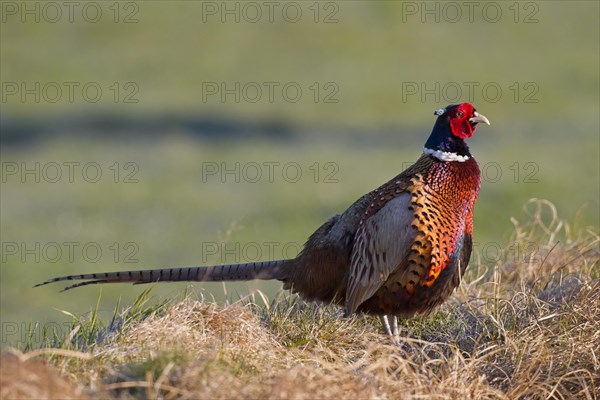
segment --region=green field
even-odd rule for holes
[[[139,2],[134,24],[116,23],[109,17],[92,24],[83,20],[39,23],[11,17],[1,25],[2,134],[1,233],[2,240],[1,293],[2,346],[17,346],[28,340],[30,322],[61,323],[72,320],[59,309],[79,314],[95,308],[99,294],[101,315],[108,319],[118,301],[128,305],[144,288],[127,286],[91,287],[58,294],[59,286],[32,289],[32,285],[56,275],[138,268],[243,261],[281,256],[284,248],[292,253],[328,217],[343,210],[362,194],[380,185],[417,159],[433,123],[432,111],[454,101],[454,89],[463,90],[457,101],[472,101],[493,125],[479,128],[469,144],[485,175],[475,215],[476,261],[493,267],[515,231],[510,219],[524,217],[523,207],[531,197],[552,201],[573,232],[586,230],[598,233],[600,204],[598,2],[531,2],[535,9],[518,2],[519,16],[501,2],[502,18],[492,24],[476,13],[474,22],[435,20],[408,15],[399,2],[360,1],[320,3],[321,14],[334,9],[336,23],[315,22],[309,2],[299,2],[306,17],[294,24],[277,17],[275,22],[225,22],[203,14],[203,2]],[[265,88],[265,82],[294,83],[304,91],[298,102],[289,101],[278,89],[272,102],[264,95],[254,103],[250,91],[237,102],[230,97],[206,96],[207,82]],[[104,91],[101,100],[91,103],[77,90],[73,102],[65,95],[53,103],[49,92],[37,95],[8,94],[23,83],[34,88],[36,82],[51,91],[53,83],[78,82],[78,88],[92,81]],[[218,300],[235,299],[258,287],[272,296],[280,286],[275,283],[193,285]],[[244,130],[223,137],[219,132],[180,123],[188,119],[216,119],[244,127],[263,123],[274,128],[270,132],[246,134]],[[132,126],[116,133],[110,124],[87,123],[99,115],[109,120],[134,119]],[[8,134],[18,139],[20,127],[36,126],[32,140],[20,144],[4,141]],[[152,294],[166,299],[188,284],[156,285]],[[239,162],[240,176],[205,175],[215,166],[233,169]],[[531,253],[544,257],[541,244],[534,242],[516,251],[518,258]],[[87,175],[81,169],[90,162],[103,173],[96,183]],[[143,120],[161,119],[160,130],[145,134]],[[35,168],[40,165],[39,179],[33,174],[20,175],[23,168]],[[68,180],[66,163],[74,163],[73,183]],[[61,166],[62,178],[53,183],[55,163]],[[483,87],[501,88],[501,97],[483,91]],[[135,103],[124,102],[133,86]],[[266,163],[274,168],[273,179],[268,179]],[[533,9],[535,21],[524,22]],[[252,172],[260,165],[261,180]],[[41,333],[39,329],[32,333],[34,343]],[[476,87],[471,99],[467,88]]]

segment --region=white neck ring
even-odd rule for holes
[[[425,148],[423,149],[424,153],[432,156],[442,161],[449,162],[453,161],[460,162],[464,162],[469,160],[469,156],[458,155],[457,153],[451,152],[447,152]]]

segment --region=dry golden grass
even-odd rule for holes
[[[60,376],[56,369],[43,362],[33,360],[29,357],[19,352],[0,354],[0,398],[4,400],[21,399],[87,399],[89,398],[84,392],[83,388],[77,386]]]
[[[47,359],[75,387],[85,387],[88,396],[107,398],[176,398],[187,399],[210,398],[324,399],[329,398],[392,399],[600,399],[600,254],[597,234],[588,229],[575,235],[556,217],[552,204],[537,201],[526,205],[524,224],[515,223],[515,240],[519,243],[536,242],[536,249],[523,257],[505,257],[495,265],[473,264],[467,278],[450,302],[428,317],[403,321],[400,344],[396,345],[382,335],[376,319],[364,316],[343,317],[336,307],[302,303],[293,297],[283,296],[271,302],[248,299],[223,307],[188,297],[180,302],[159,307],[137,318],[130,318],[117,329],[99,336],[99,340],[86,350],[93,358],[85,359],[57,353]],[[63,346],[77,348],[76,335]],[[7,378],[3,373],[2,393]]]

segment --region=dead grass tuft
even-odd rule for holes
[[[37,361],[29,358],[18,352],[11,353],[7,353],[0,354],[0,398],[8,400],[15,399],[89,399],[82,387],[72,384],[59,375],[58,371],[52,366],[44,362]]]

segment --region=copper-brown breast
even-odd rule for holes
[[[405,190],[412,196],[408,212],[413,212],[413,221],[411,226],[415,231],[415,237],[406,258],[378,291],[358,309],[367,312],[406,315],[427,311],[431,304],[440,304],[454,289],[452,276],[456,271],[443,272],[446,267],[454,268],[457,249],[461,248],[466,235],[472,235],[472,214],[480,183],[480,176],[477,164],[472,158],[464,162],[443,162],[429,159],[425,162],[420,163],[421,167],[411,173]]]
[[[451,256],[454,252],[458,243],[468,226],[469,234],[472,230],[472,221],[467,221],[472,215],[472,211],[479,188],[479,170],[473,158],[463,163],[453,162],[439,162],[433,164],[426,177],[418,175],[411,180],[411,192],[412,196],[411,209],[414,214],[413,226],[417,231],[417,236],[411,248],[408,259],[409,269],[418,269],[420,280],[412,284],[408,281],[406,287],[409,293],[413,293],[416,285],[431,287],[443,269],[447,266]]]

